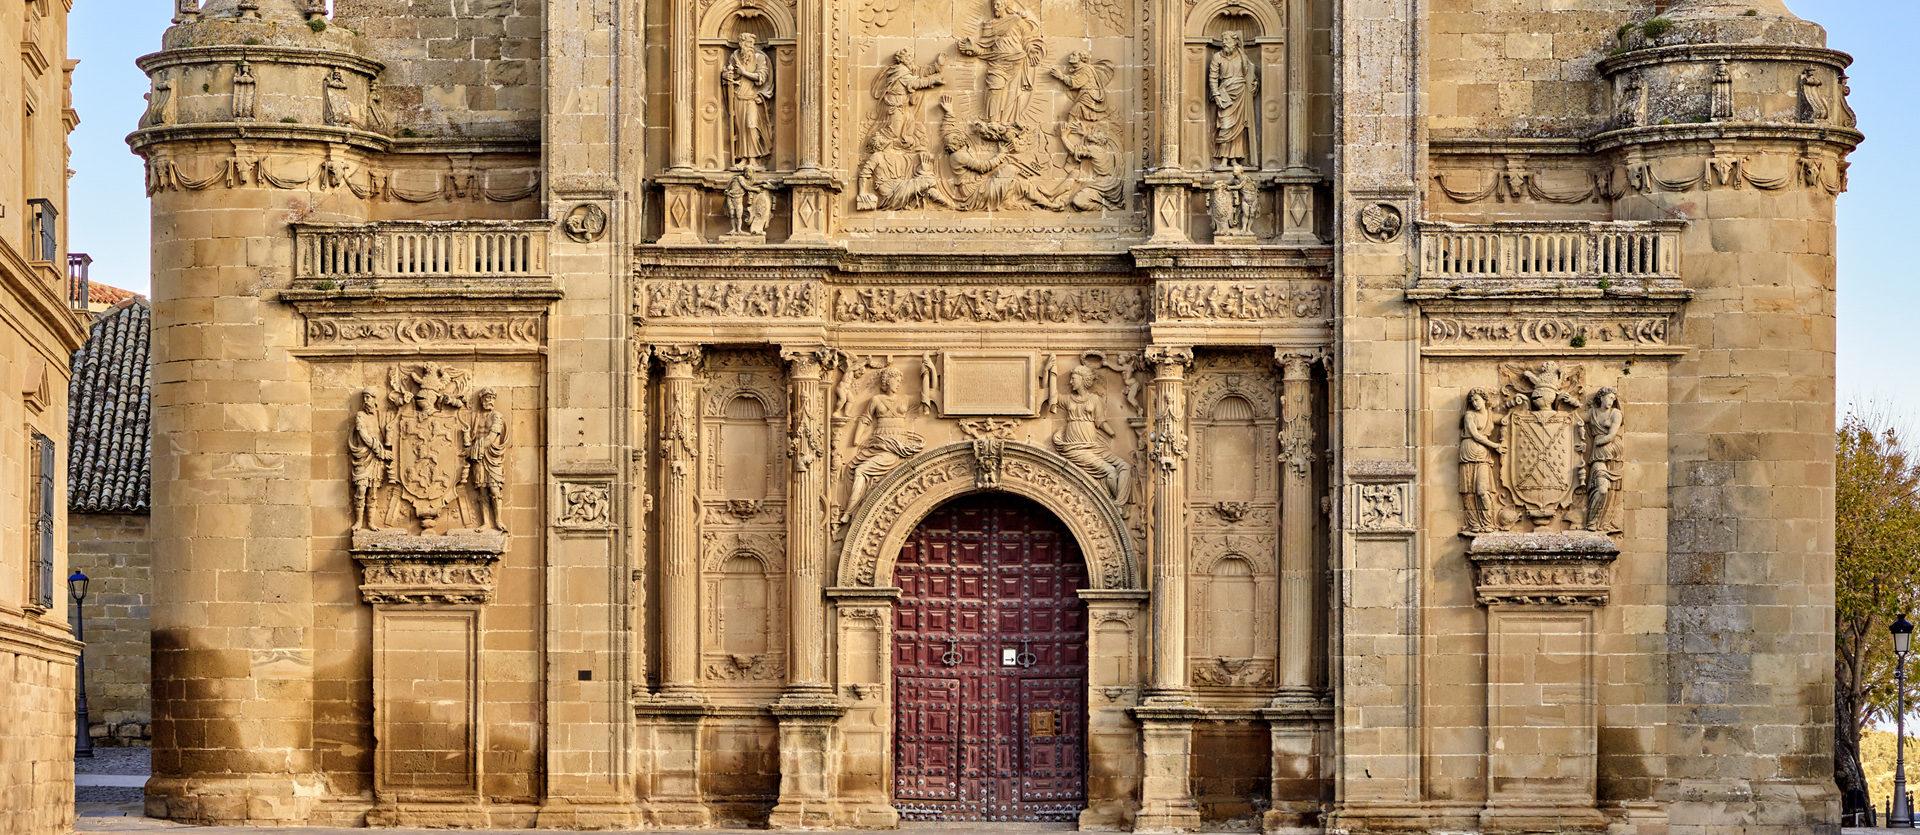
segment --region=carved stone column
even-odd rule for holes
[[[1318,632],[1314,590],[1317,521],[1320,517],[1315,492],[1315,463],[1317,459],[1312,392],[1312,367],[1327,360],[1326,349],[1278,348],[1274,357],[1283,369],[1280,440],[1282,465],[1281,484],[1280,592],[1279,613],[1286,628],[1281,629],[1280,664],[1275,703],[1300,703],[1316,701],[1313,677],[1313,654]]]
[[[664,466],[660,520],[662,665],[661,698],[698,702],[698,532],[695,520],[699,517],[697,477],[699,392],[695,372],[703,356],[699,345],[656,346],[655,355],[665,368],[661,388],[661,460]]]
[[[1480,822],[1486,832],[1605,831],[1608,822],[1597,809],[1597,695],[1595,619],[1610,597],[1612,563],[1619,550],[1607,535],[1582,530],[1560,533],[1494,533],[1475,536],[1467,554],[1474,567],[1476,600],[1487,609],[1488,798]]]
[[[1185,466],[1188,445],[1185,373],[1194,358],[1190,347],[1152,346],[1145,355],[1154,370],[1153,389],[1154,407],[1149,439],[1153,467],[1151,583],[1153,632],[1150,678],[1146,696],[1148,702],[1183,702],[1187,695],[1185,654],[1187,581],[1186,482]]]
[[[789,439],[792,468],[787,504],[788,548],[789,681],[787,691],[773,711],[779,722],[781,779],[779,799],[769,818],[769,827],[779,829],[830,826],[835,823],[835,789],[838,777],[832,769],[836,722],[845,713],[827,682],[825,645],[824,586],[826,551],[825,525],[827,495],[826,412],[822,368],[834,354],[822,346],[783,349],[782,354],[789,364],[791,394]]]

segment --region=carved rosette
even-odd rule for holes
[[[1596,607],[1608,604],[1612,578],[1611,567],[1620,551],[1606,535],[1585,530],[1559,533],[1494,533],[1475,536],[1467,555],[1474,567],[1476,601],[1482,605],[1571,606]]]
[[[374,604],[486,604],[493,599],[496,581],[495,567],[506,548],[506,536],[488,532],[447,536],[422,536],[390,532],[358,531],[353,535],[352,554],[361,569],[361,592],[363,601]]]

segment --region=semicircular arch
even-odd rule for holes
[[[1259,31],[1245,34],[1248,41],[1271,37],[1284,30],[1283,24],[1278,12],[1271,3],[1248,0],[1203,0],[1191,8],[1187,16],[1186,37],[1190,39],[1210,39],[1206,28],[1218,17],[1238,17],[1251,18]]]
[[[711,41],[728,39],[727,22],[736,17],[762,17],[772,25],[774,39],[785,40],[794,38],[796,29],[792,15],[783,3],[763,2],[756,0],[720,0],[705,10],[697,27],[700,40]]]
[[[996,490],[1031,499],[1058,517],[1075,537],[1088,566],[1089,581],[1093,589],[1141,589],[1139,559],[1120,507],[1105,488],[1077,467],[1051,451],[1018,442],[1005,442],[993,484],[983,484],[981,467],[971,442],[957,442],[933,449],[903,464],[872,488],[851,517],[835,580],[841,587],[876,587],[891,578],[895,557],[916,526],[941,505],[960,496]]]

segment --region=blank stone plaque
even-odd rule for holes
[[[942,355],[942,411],[947,416],[1033,416],[1036,412],[1036,371],[1034,357],[1030,354],[992,353],[948,353]]]

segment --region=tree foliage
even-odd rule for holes
[[[1859,776],[1860,729],[1868,723],[1895,717],[1894,658],[1888,626],[1900,614],[1920,615],[1914,608],[1920,601],[1920,458],[1883,416],[1850,414],[1843,419],[1837,433],[1836,480],[1836,604],[1835,613],[1836,779],[1847,794]]]

